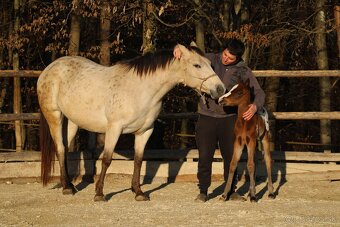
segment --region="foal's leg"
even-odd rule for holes
[[[250,186],[249,190],[250,194],[250,200],[251,202],[255,202],[257,201],[256,197],[255,180],[255,167],[254,160],[256,145],[256,138],[251,138],[253,139],[249,139],[249,141],[247,145],[248,155],[247,167],[248,169],[250,180]]]
[[[73,192],[73,185],[72,185],[68,176],[66,167],[65,162],[65,148],[63,143],[62,130],[63,114],[59,111],[50,111],[49,114],[45,114],[45,116],[50,128],[50,132],[56,147],[56,155],[58,159],[60,167],[60,181],[63,189],[62,193],[65,194],[72,194]]]
[[[268,189],[269,193],[268,197],[274,199],[275,197],[274,193],[273,192],[273,188],[271,172],[271,168],[272,162],[270,150],[269,135],[267,131],[263,139],[262,138],[262,142],[264,150],[264,156],[266,167],[268,179]]]
[[[135,137],[135,149],[134,164],[134,168],[132,182],[132,191],[136,194],[135,199],[137,201],[145,201],[149,200],[149,196],[148,198],[143,192],[140,187],[140,175],[143,157],[145,146],[147,142],[153,131],[153,128],[150,129],[141,134],[136,134]]]
[[[107,170],[111,164],[113,152],[116,144],[120,135],[122,131],[121,127],[113,126],[111,125],[106,132],[105,139],[104,149],[103,153],[102,164],[101,172],[98,180],[97,181],[95,190],[96,192],[94,199],[94,201],[105,201],[104,195],[103,193],[104,181]]]
[[[234,149],[232,159],[230,164],[229,169],[228,179],[223,193],[220,199],[221,200],[227,200],[228,193],[230,192],[234,174],[238,163],[242,154],[243,146],[241,137],[236,137],[234,144]]]

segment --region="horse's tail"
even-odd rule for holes
[[[51,175],[52,167],[52,160],[54,159],[56,151],[56,148],[50,132],[50,130],[45,117],[44,116],[42,112],[40,112],[40,128],[39,126],[40,134],[40,140],[41,160],[41,181],[44,187],[45,186],[46,186],[49,181]]]

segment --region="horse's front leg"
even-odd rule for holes
[[[153,131],[153,128],[150,129],[141,134],[136,134],[135,137],[135,149],[134,164],[134,168],[132,182],[132,191],[136,194],[135,199],[137,201],[148,201],[149,197],[145,195],[141,189],[140,184],[140,175],[143,158],[143,157],[145,146],[147,142]]]
[[[256,139],[254,138],[255,139],[250,139],[249,143],[247,144],[248,156],[247,166],[250,179],[250,186],[249,190],[250,196],[250,200],[251,202],[255,202],[257,201],[256,197],[255,180],[255,165],[254,161],[256,145]]]
[[[96,183],[96,187],[95,189],[96,193],[94,199],[94,201],[106,201],[103,193],[104,181],[107,170],[111,164],[113,152],[116,144],[121,133],[122,132],[121,127],[116,127],[112,126],[106,131],[104,149],[103,153],[102,164],[101,172],[99,178]]]
[[[228,199],[228,193],[230,192],[233,179],[234,173],[236,169],[242,153],[243,148],[243,144],[240,144],[239,140],[237,139],[237,135],[234,144],[234,149],[232,158],[231,162],[229,166],[229,172],[227,182],[223,193],[220,199],[220,200],[224,200],[224,201]]]

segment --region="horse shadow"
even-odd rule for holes
[[[267,182],[267,176],[263,156],[261,151],[257,151],[255,157],[255,185],[257,190],[256,196],[258,200],[262,199],[268,190],[266,185],[259,190],[258,186],[262,184]],[[285,160],[284,152],[280,152],[277,164],[274,160],[272,167],[272,181],[274,185],[274,197],[278,196],[281,188],[287,181],[286,176],[286,163],[280,160]],[[246,159],[240,161],[237,168],[237,172],[238,182],[240,182],[242,178],[244,179],[242,185],[238,184],[236,192],[242,196],[247,197],[249,192],[250,182],[249,176],[247,168]],[[226,182],[222,182],[220,185],[213,189],[212,193],[208,195],[211,199],[219,196],[223,193],[225,188]]]
[[[184,161],[189,151],[189,149],[178,151],[173,155],[170,153],[160,155],[165,157],[158,157],[160,152],[173,152],[170,150],[164,150],[162,131],[164,134],[164,130],[161,125],[156,122],[154,132],[150,138],[144,153],[143,165],[145,165],[145,175],[140,177],[142,181],[141,185],[151,184],[156,180],[157,174],[164,164],[168,165],[168,177],[166,178],[166,182],[151,190],[145,191],[145,195],[149,196],[153,192],[161,189],[174,182],[183,164],[182,160]],[[81,181],[75,186],[75,193],[80,192],[94,182],[94,178],[97,173],[96,164],[103,150],[103,146],[98,146],[97,138],[97,134],[82,129],[81,136],[86,138],[86,148],[81,148],[82,152],[77,151],[71,152],[66,152],[67,157],[66,162],[69,175],[73,182],[79,181],[79,177],[81,177]],[[114,152],[130,160],[133,160],[133,139],[134,139],[133,135],[121,135],[117,145],[118,148],[122,148],[127,150],[117,150]],[[131,189],[131,187],[120,191],[108,193],[105,198],[108,199],[115,195]],[[85,173],[81,173],[80,168],[83,167]],[[164,181],[164,178],[160,177],[160,181]],[[63,142],[67,145],[67,140]],[[67,139],[67,135],[63,137]]]

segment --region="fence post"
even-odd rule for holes
[[[14,84],[13,82],[14,91],[13,110],[14,114],[20,114],[21,112],[21,91],[20,93],[21,84],[20,77],[14,77]],[[22,138],[23,131],[22,129],[22,125],[20,120],[15,120],[15,128],[16,146],[16,152],[21,152],[22,150],[22,143],[23,145]]]

